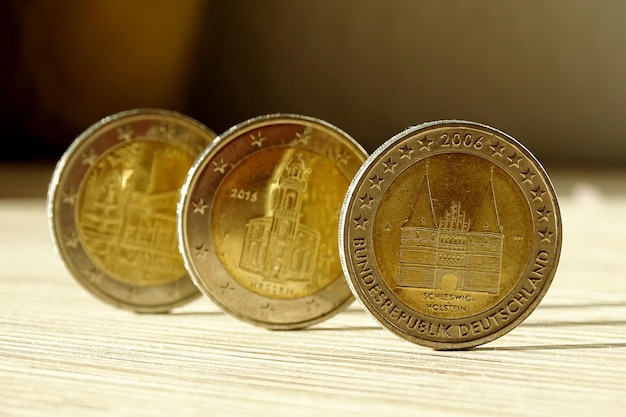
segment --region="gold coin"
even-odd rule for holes
[[[343,205],[340,226],[340,250],[343,268],[353,292],[367,311],[385,327],[406,340],[437,349],[457,349],[473,347],[500,337],[517,326],[533,311],[548,289],[558,264],[561,244],[561,219],[556,195],[546,172],[532,154],[512,137],[491,127],[467,121],[438,121],[409,128],[387,141],[369,157],[351,183]]]
[[[349,305],[354,300],[342,273],[337,245],[338,222],[341,205],[350,181],[367,155],[357,142],[341,130],[321,120],[299,115],[277,114],[257,117],[233,127],[219,137],[196,161],[185,182],[179,205],[179,244],[187,269],[199,289],[225,311],[242,320],[270,329],[293,329],[306,327],[330,317]]]
[[[88,128],[70,145],[56,165],[48,191],[48,213],[51,232],[56,249],[68,270],[85,289],[102,300],[120,308],[141,312],[165,312],[200,295],[188,276],[177,246],[176,209],[180,189],[188,171],[195,159],[216,136],[212,131],[195,120],[175,112],[156,109],[136,109],[115,114],[105,118]]]

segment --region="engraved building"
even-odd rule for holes
[[[164,187],[162,164],[173,158],[164,151],[138,146],[129,146],[117,151],[94,169],[88,179],[85,189],[81,215],[81,232],[93,254],[113,272],[130,280],[147,279],[154,283],[170,279],[172,275],[181,275],[184,271],[177,247],[175,208],[178,197],[178,188],[171,188],[169,183]],[[130,178],[127,172],[135,172]],[[144,163],[150,159],[150,164]]]
[[[300,155],[296,155],[288,161],[275,184],[271,213],[267,216],[251,219],[247,222],[245,236],[239,265],[242,269],[261,275],[264,279],[277,281],[292,280],[304,281],[312,279],[320,240],[320,235],[318,231],[300,223],[302,201],[307,187],[305,176],[308,171]]]
[[[397,287],[432,289],[441,288],[443,282],[445,287],[461,291],[484,292],[498,294],[502,255],[503,235],[498,213],[493,186],[491,177],[480,206],[473,219],[469,219],[459,202],[453,202],[442,218],[437,222],[434,212],[428,174],[426,172],[416,200],[414,210],[401,229],[400,254]]]

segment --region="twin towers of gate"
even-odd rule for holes
[[[436,221],[428,173],[428,164],[415,202],[414,209],[401,228],[401,237],[397,286],[406,288],[435,289],[478,292],[498,294],[499,288],[504,233],[499,219],[493,184],[493,168],[479,207],[471,220],[458,202],[453,202],[440,220]]]

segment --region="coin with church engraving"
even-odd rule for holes
[[[137,109],[121,112],[104,118],[87,129],[70,145],[56,165],[48,190],[48,215],[51,232],[56,249],[68,270],[85,289],[102,300],[117,307],[138,312],[165,312],[200,295],[187,273],[177,245],[176,220],[176,206],[182,184],[195,159],[217,135],[197,121],[176,112],[157,109]]]
[[[272,329],[294,329],[306,327],[330,317],[349,305],[354,299],[342,273],[337,245],[338,222],[341,205],[350,181],[367,156],[361,146],[343,131],[324,121],[306,116],[289,114],[275,114],[256,117],[233,127],[221,135],[195,162],[186,179],[178,206],[179,226],[179,245],[189,273],[199,289],[225,311],[246,322]]]
[[[437,349],[458,349],[474,347],[502,336],[520,324],[538,304],[548,289],[558,264],[561,242],[561,220],[556,194],[547,174],[535,157],[520,143],[508,135],[489,126],[466,121],[436,121],[409,128],[387,141],[368,158],[351,183],[342,208],[339,242],[343,269],[353,292],[369,313],[392,332],[412,342]]]

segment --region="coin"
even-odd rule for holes
[[[351,182],[341,213],[339,244],[343,269],[353,293],[367,311],[387,329],[406,340],[435,349],[460,349],[474,347],[502,336],[520,324],[535,308],[549,288],[558,264],[562,237],[560,212],[555,192],[547,173],[530,151],[509,135],[486,125],[467,121],[437,121],[412,127],[394,136],[372,153]]]
[[[322,120],[295,114],[271,114],[253,118],[233,127],[224,133],[196,160],[186,179],[178,206],[179,226],[179,244],[187,269],[199,289],[225,311],[242,320],[268,329],[294,329],[306,327],[330,317],[349,305],[354,300],[342,273],[337,245],[338,222],[341,205],[349,183],[367,155],[356,141],[340,129]]]
[[[88,292],[106,302],[117,307],[138,312],[165,312],[200,295],[187,273],[177,247],[176,220],[176,207],[180,189],[188,171],[195,159],[216,136],[212,131],[197,121],[176,112],[158,109],[136,109],[122,112],[106,117],[90,127],[74,140],[57,163],[49,186],[47,208],[51,233],[56,250],[70,273]]]

